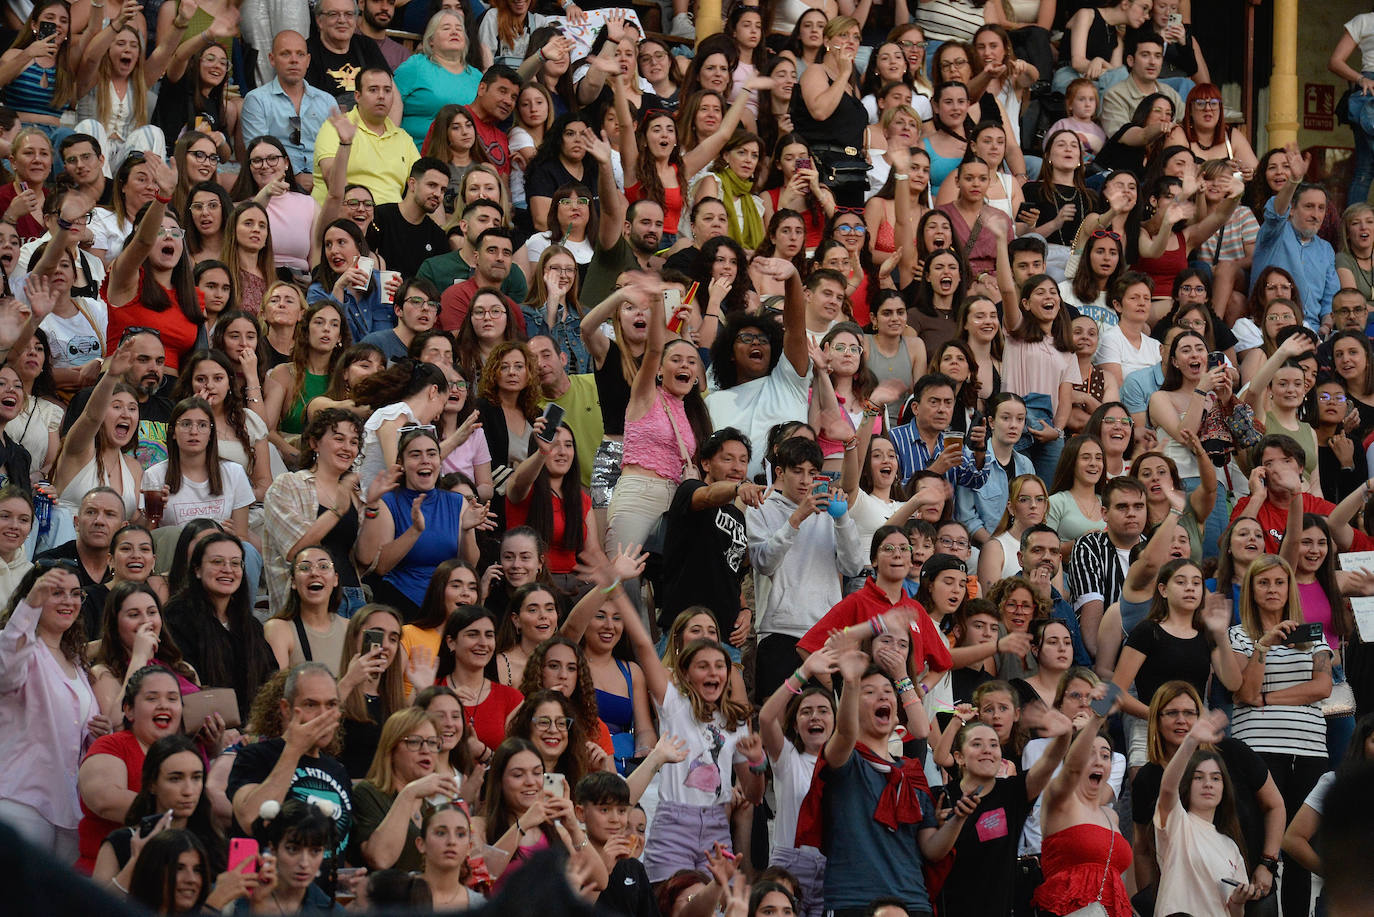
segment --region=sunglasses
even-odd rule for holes
[[[1089,238],[1092,239],[1109,238],[1117,242],[1121,242],[1121,236],[1114,231],[1101,229],[1097,229],[1092,232]]]
[[[130,326],[124,330],[120,338],[121,344],[130,338],[139,334],[150,334],[156,337],[160,340],[160,330],[155,328],[146,326]]]

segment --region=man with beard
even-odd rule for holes
[[[516,70],[503,64],[495,64],[486,70],[478,86],[475,99],[468,109],[474,120],[474,125],[478,138],[485,148],[490,161],[503,176],[509,176],[511,168],[508,134],[499,125],[508,119],[515,107],[520,87],[520,78]]]
[[[581,289],[580,301],[591,304],[599,303],[613,292],[620,274],[629,271],[657,271],[664,261],[657,254],[663,231],[664,211],[661,205],[649,199],[638,200],[627,208],[625,199],[615,184],[614,176],[608,162],[597,170],[598,192],[601,209],[594,252]],[[592,143],[588,155],[599,159],[608,154],[600,140]]]
[[[585,373],[571,375],[567,372],[568,354],[547,334],[536,334],[528,340],[527,345],[534,357],[544,399],[559,404],[565,410],[564,421],[573,432],[583,487],[589,486],[596,452],[604,437],[604,430],[600,399],[593,374]]]
[[[1322,185],[1303,183],[1311,162],[1309,157],[1302,154],[1296,143],[1290,143],[1284,148],[1284,157],[1275,157],[1276,162],[1286,160],[1288,177],[1284,185],[1265,206],[1263,222],[1255,244],[1250,277],[1258,278],[1269,265],[1283,268],[1294,278],[1303,308],[1305,325],[1325,338],[1332,328],[1332,299],[1341,285],[1335,269],[1335,255],[1331,244],[1317,235],[1325,217],[1328,204],[1326,192]]]
[[[374,42],[393,71],[410,56],[411,52],[402,44],[386,34],[386,30],[392,27],[396,5],[395,0],[362,0],[360,5],[361,17],[357,24],[357,34]]]
[[[1057,532],[1051,527],[1042,523],[1029,527],[1022,535],[1018,553],[1021,569],[1017,575],[1024,577],[1041,600],[1048,600],[1052,609],[1052,616],[1066,624],[1073,641],[1074,665],[1092,666],[1092,658],[1083,641],[1078,618],[1071,605],[1063,596],[1062,557]]]
[[[467,279],[472,275],[477,258],[476,241],[484,230],[503,225],[504,216],[500,203],[478,198],[464,207],[458,220],[448,231],[448,245],[452,250],[426,259],[416,275],[431,282],[441,293],[449,287]],[[523,301],[527,291],[527,284],[523,272],[517,269],[508,274],[501,288],[503,293],[518,302]]]
[[[108,589],[104,584],[108,567],[110,541],[126,520],[124,504],[120,495],[109,486],[99,486],[88,491],[82,499],[75,520],[75,539],[36,555],[35,562],[53,561],[60,562],[74,573],[85,591],[81,614],[87,640],[98,639],[103,621],[103,609]],[[0,371],[0,384],[3,384],[3,371]]]
[[[426,259],[448,250],[447,234],[430,216],[439,208],[450,181],[449,169],[443,162],[431,157],[421,157],[411,166],[403,197],[398,203],[378,205],[375,209],[374,219],[367,233],[367,244],[383,257],[388,268],[412,278]]]
[[[305,38],[295,31],[286,30],[276,34],[268,58],[275,75],[273,79],[251,91],[244,98],[241,115],[242,135],[246,139],[272,135],[285,146],[296,179],[307,193],[313,189],[312,165],[316,138],[334,107],[334,97],[305,81],[311,58]]]
[[[479,289],[494,288],[501,290],[506,303],[509,323],[521,339],[527,334],[523,314],[517,302],[504,292],[507,279],[511,274],[523,274],[512,262],[514,250],[513,234],[503,227],[497,226],[483,230],[476,240],[476,259],[473,274],[465,281],[450,286],[442,292],[438,328],[456,333],[461,329],[472,299]]]
[[[173,406],[169,398],[159,393],[165,364],[165,350],[156,329],[137,327],[130,327],[117,344],[131,341],[134,352],[134,363],[122,379],[137,391],[140,417],[135,455],[144,469],[167,459],[167,429]],[[94,386],[82,390],[74,396],[63,419],[59,434],[65,436],[91,396]]]
[[[1101,497],[1105,530],[1090,532],[1077,539],[1071,554],[1065,582],[1079,620],[1085,645],[1090,653],[1096,655],[1101,621],[1106,608],[1120,599],[1129,563],[1128,557],[1131,547],[1145,539],[1143,531],[1148,520],[1145,488],[1137,479],[1122,476],[1108,480]],[[1031,577],[1033,583],[1043,573]]]

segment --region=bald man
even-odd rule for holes
[[[304,190],[311,191],[313,155],[316,137],[322,124],[326,121],[335,103],[329,94],[308,84],[304,79],[310,60],[305,38],[298,32],[286,30],[277,33],[268,56],[275,78],[250,92],[244,97],[241,122],[245,143],[264,135],[274,136],[284,144],[297,178]]]

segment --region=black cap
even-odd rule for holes
[[[967,567],[964,561],[952,555],[937,553],[925,561],[921,568],[920,576],[923,581],[932,579],[940,573],[950,570],[956,570],[966,575]]]

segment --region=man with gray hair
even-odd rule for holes
[[[75,539],[37,554],[34,562],[65,566],[74,573],[85,591],[81,613],[87,640],[99,639],[107,588],[104,584],[108,564],[111,539],[128,519],[122,496],[110,486],[97,486],[88,491],[81,499],[74,522]]]
[[[249,834],[265,803],[283,804],[291,797],[316,806],[334,819],[336,828],[336,848],[327,853],[320,875],[328,875],[330,858],[341,858],[348,845],[353,809],[350,778],[344,766],[327,752],[334,743],[340,724],[340,696],[333,672],[322,662],[303,662],[287,674],[279,707],[285,730],[281,737],[266,738],[243,747],[236,756],[227,784],[227,796],[231,803],[237,835]]]
[[[1302,154],[1296,143],[1289,143],[1276,161],[1286,163],[1288,176],[1284,185],[1265,206],[1263,223],[1256,241],[1251,272],[1252,284],[1261,276],[1266,267],[1273,266],[1286,270],[1294,279],[1303,307],[1305,325],[1323,337],[1330,333],[1332,326],[1332,300],[1340,285],[1335,269],[1335,254],[1331,244],[1317,235],[1325,217],[1328,204],[1326,190],[1319,185],[1303,183],[1310,166],[1310,156]]]
[[[391,69],[377,43],[356,31],[359,9],[355,0],[320,0],[314,9],[318,33],[308,40],[309,63],[305,81],[335,98],[342,110],[353,108],[356,77],[362,70],[380,68],[390,73]]]

